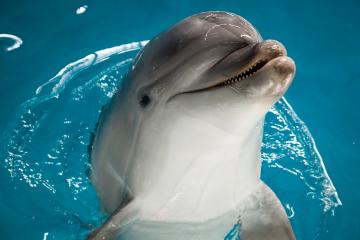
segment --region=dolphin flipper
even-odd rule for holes
[[[101,227],[97,229],[87,237],[87,240],[115,240],[123,230],[137,220],[140,211],[140,207],[139,203],[136,199],[132,199],[127,203],[121,205],[118,210],[115,211]]]
[[[240,221],[240,235],[242,240],[260,240],[264,239],[271,240],[292,240],[296,239],[285,211],[279,200],[275,194],[265,183],[261,182],[260,186],[247,198],[241,208]]]

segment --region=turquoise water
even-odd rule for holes
[[[356,189],[360,180],[357,176],[360,133],[358,124],[360,117],[356,107],[360,73],[357,67],[360,55],[356,40],[360,23],[357,13],[358,5],[350,2],[313,2],[299,6],[287,2],[265,3],[234,1],[192,3],[162,2],[157,3],[134,2],[56,2],[0,2],[0,34],[13,34],[22,40],[17,49],[6,49],[13,44],[8,35],[0,39],[0,54],[1,108],[0,129],[3,134],[1,156],[3,162],[1,170],[0,232],[4,239],[79,239],[106,217],[99,211],[96,196],[87,178],[88,163],[87,147],[90,135],[102,105],[111,95],[141,43],[124,46],[131,52],[120,52],[122,47],[100,52],[100,57],[112,53],[119,53],[95,65],[86,65],[93,59],[77,60],[98,50],[151,37],[182,18],[194,13],[207,10],[228,10],[244,16],[256,26],[265,38],[278,39],[287,46],[289,55],[295,59],[298,69],[296,78],[286,97],[295,110],[290,107],[286,100],[280,101],[270,113],[267,118],[264,142],[264,179],[276,192],[286,208],[298,239],[360,239],[358,215],[360,211],[358,206],[359,194]],[[80,72],[64,71],[41,89],[37,88],[49,80],[61,69],[72,62]],[[294,111],[306,122],[315,140],[321,155],[317,152],[307,128]],[[323,162],[336,188],[335,191],[323,166]],[[278,139],[280,144],[271,146]]]
[[[82,238],[90,231],[103,222],[106,216],[100,211],[96,196],[87,175],[90,169],[88,151],[88,144],[102,107],[112,96],[138,50],[148,42],[140,41],[97,51],[66,65],[52,78],[37,88],[35,96],[21,104],[17,116],[6,129],[3,142],[5,146],[1,157],[5,159],[5,172],[3,178],[9,182],[4,196],[15,196],[24,195],[32,202],[15,218],[29,228],[26,236],[36,239],[42,235],[45,239]],[[284,97],[272,108],[266,117],[262,150],[263,168],[262,178],[276,192],[286,209],[298,239],[318,239],[326,236],[328,226],[341,202],[322,161],[307,127],[298,117]],[[11,233],[9,227],[4,231],[7,235],[18,238],[24,237],[24,231]],[[1,201],[7,205],[20,205],[21,201],[5,198]],[[237,234],[230,230],[227,240],[236,239]],[[13,212],[8,212],[6,216],[12,216]],[[306,207],[306,211],[300,210]]]

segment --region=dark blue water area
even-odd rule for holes
[[[273,162],[268,158],[265,166],[274,170],[267,180],[285,205],[290,218],[295,207],[295,214],[291,220],[296,233],[299,239],[312,239],[318,232],[320,237],[314,239],[360,239],[359,205],[360,193],[356,190],[360,182],[359,176],[360,130],[357,92],[360,86],[360,50],[358,43],[360,24],[359,3],[355,1],[183,1],[66,1],[59,2],[40,1],[0,1],[0,34],[12,34],[21,38],[23,42],[20,47],[11,51],[5,49],[13,43],[9,38],[0,38],[0,133],[5,134],[2,149],[8,151],[10,146],[24,146],[13,149],[15,153],[21,152],[20,157],[13,156],[16,164],[15,169],[24,169],[25,173],[17,171],[12,173],[6,158],[10,152],[2,156],[0,203],[0,232],[3,239],[73,239],[80,238],[105,218],[100,211],[96,197],[87,178],[87,145],[92,127],[95,123],[101,107],[111,89],[103,88],[84,96],[98,97],[99,102],[90,104],[71,95],[74,89],[94,78],[99,80],[98,74],[124,59],[115,59],[78,76],[82,82],[70,83],[60,97],[27,102],[35,96],[36,88],[47,81],[66,65],[95,51],[129,42],[148,39],[185,17],[198,12],[212,10],[227,10],[245,17],[258,29],[265,39],[276,39],[284,43],[297,66],[297,75],[286,96],[298,115],[304,120],[316,142],[327,170],[336,188],[342,204],[333,211],[320,212],[326,205],[321,198],[324,189],[315,182],[317,191],[304,198],[303,193],[309,193],[309,187],[294,174],[286,175],[286,170],[280,168],[285,165],[290,169],[302,169],[303,165],[290,167],[287,163]],[[293,116],[285,111],[289,110],[283,103],[276,108],[280,113],[272,112],[273,119],[277,121],[277,116]],[[285,121],[302,127],[293,117]],[[309,143],[306,133],[303,137],[304,143]],[[114,73],[120,80],[122,73]],[[44,97],[49,91],[45,86],[44,91]],[[309,153],[314,153],[310,143]],[[26,130],[26,122],[31,124]],[[315,155],[311,159],[315,160],[319,157]],[[278,170],[278,178],[273,178]],[[295,134],[303,134],[303,130]],[[25,162],[17,161],[25,158]]]

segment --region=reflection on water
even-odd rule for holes
[[[88,144],[102,106],[110,99],[137,52],[148,41],[136,42],[98,51],[67,65],[53,78],[38,88],[34,97],[21,105],[16,118],[10,123],[4,136],[1,156],[5,161],[6,174],[0,174],[1,180],[8,183],[8,187],[2,190],[5,197],[1,199],[0,206],[7,206],[9,218],[14,214],[18,222],[30,228],[21,232],[12,231],[11,227],[3,232],[5,237],[10,234],[20,239],[25,236],[29,238],[60,239],[76,239],[84,235],[107,218],[100,212],[96,196],[87,176],[89,168]],[[263,168],[262,179],[276,192],[286,209],[298,239],[325,239],[328,224],[335,212],[335,208],[341,203],[309,131],[306,126],[299,118],[286,100],[282,98],[271,110],[266,117],[262,150]],[[235,239],[237,234],[230,230],[227,239]],[[12,196],[23,196],[24,198],[15,198]],[[27,207],[22,207],[25,200]]]

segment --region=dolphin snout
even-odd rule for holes
[[[287,54],[286,48],[279,42],[275,40],[268,40],[258,43],[258,48],[259,54],[265,55],[264,56],[264,58],[271,59],[282,56],[286,56]]]

